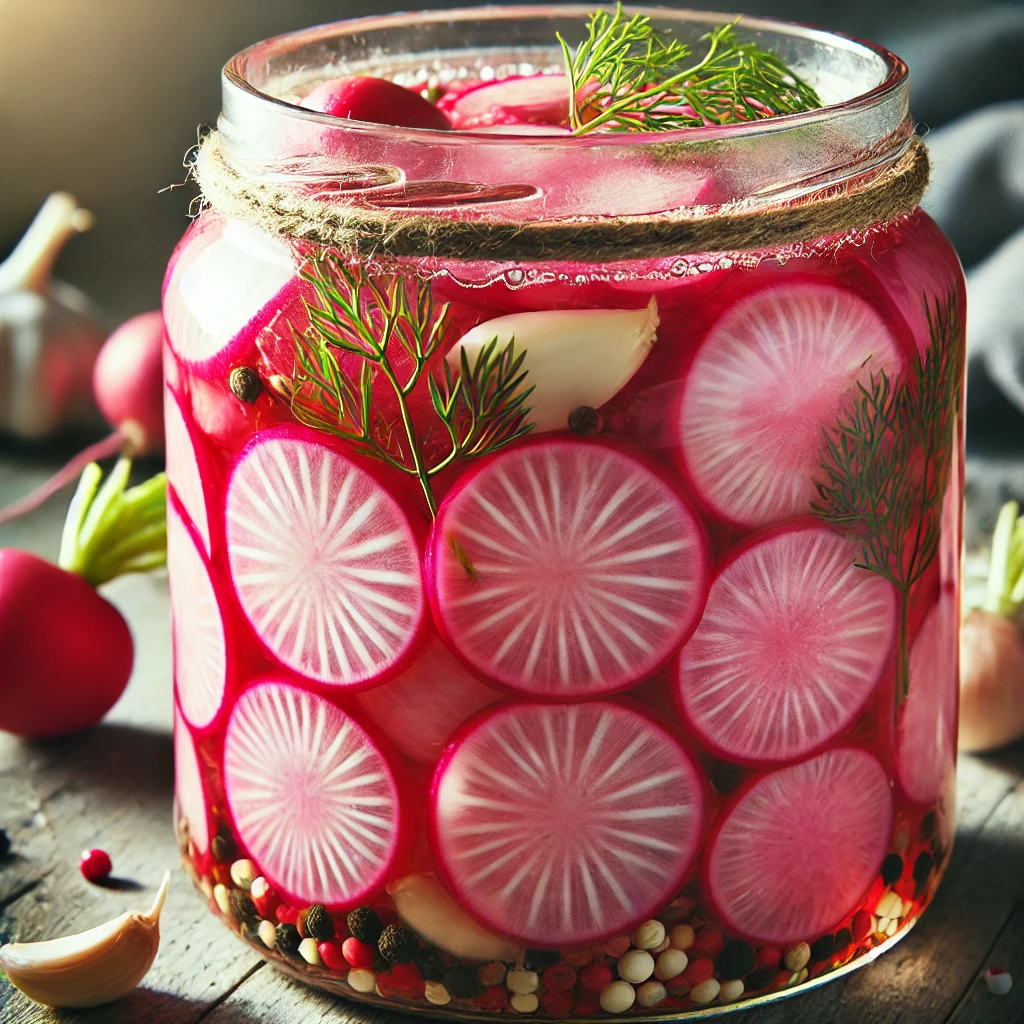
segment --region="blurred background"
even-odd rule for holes
[[[11,248],[48,192],[65,188],[97,216],[95,229],[69,244],[57,272],[93,297],[111,325],[134,313],[157,306],[166,259],[185,228],[193,187],[160,191],[184,179],[183,159],[202,120],[215,120],[219,107],[219,71],[226,58],[253,41],[303,26],[394,9],[388,4],[334,0],[0,0],[0,138],[4,139],[0,194],[0,258]],[[809,22],[882,42],[910,64],[914,115],[927,127],[935,171],[927,206],[956,245],[971,276],[970,478],[983,519],[1008,490],[1024,494],[1024,472],[1013,455],[1024,441],[1024,169],[1024,3],[948,0],[741,0],[746,12]],[[737,3],[701,0],[692,6],[731,11]]]

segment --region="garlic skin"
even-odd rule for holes
[[[455,957],[484,962],[497,960],[515,962],[523,955],[525,949],[513,940],[491,933],[465,913],[433,874],[416,873],[408,875],[389,885],[386,889],[393,899],[396,912],[405,925],[437,948]]]
[[[133,991],[149,970],[155,958],[160,940],[159,919],[171,878],[167,871],[149,912],[130,911],[111,921],[79,934],[33,943],[13,943],[0,947],[0,967],[14,986],[36,1002],[56,1008],[87,1008],[111,1002]]]
[[[458,373],[461,366],[461,353],[465,351],[470,368],[474,367],[484,346],[497,337],[499,350],[513,340],[516,354],[526,353],[522,369],[528,372],[523,386],[535,388],[527,400],[535,433],[566,429],[570,413],[582,406],[598,408],[610,400],[638,370],[654,344],[659,323],[656,299],[652,296],[648,306],[640,310],[554,310],[516,313],[495,318],[474,327],[461,338],[445,356],[450,367]]]

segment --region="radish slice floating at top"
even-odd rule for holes
[[[903,366],[897,343],[877,311],[856,293],[837,285],[809,281],[766,288],[733,305],[712,327],[696,355],[684,386],[680,410],[681,441],[685,468],[704,501],[719,515],[746,526],[761,526],[807,512],[817,496],[815,481],[820,475],[824,431],[835,428],[842,410],[854,399],[858,382],[865,384],[883,369],[892,378]]]
[[[703,826],[704,796],[700,773],[678,742],[637,709],[599,701],[585,704],[551,705],[510,702],[481,714],[451,745],[434,779],[433,828],[438,859],[459,903],[490,929],[533,946],[555,948],[596,942],[627,931],[673,897],[682,883],[698,849]]]
[[[562,125],[568,123],[570,87],[567,78],[561,74],[538,74],[527,76],[514,76],[496,81],[486,82],[443,96],[436,105],[447,115],[453,128],[463,130],[495,125],[539,124],[550,125]]]
[[[837,748],[797,765],[763,776],[741,795],[720,826],[709,847],[703,872],[707,897],[728,929],[756,942],[789,943],[813,939],[833,929],[852,910],[876,877],[889,844],[893,811],[890,784],[881,765],[873,756],[857,748]]]
[[[192,739],[180,714],[175,707],[174,718],[174,753],[175,793],[178,820],[183,819],[187,822],[190,840],[199,854],[205,853],[209,845],[209,828],[198,757]]]
[[[241,606],[262,641],[283,664],[316,681],[340,685],[377,684],[396,671],[411,652],[425,612],[418,542],[401,507],[370,472],[317,440],[312,432],[280,430],[263,432],[236,463],[227,489],[226,526],[230,571]]]
[[[191,436],[176,395],[168,387],[164,399],[166,466],[168,479],[189,518],[202,539],[205,552],[210,553],[210,535],[205,496],[196,452]]]
[[[677,684],[683,715],[704,743],[722,757],[746,763],[765,763],[791,760],[807,754],[849,726],[872,692],[889,658],[896,625],[897,602],[894,587],[880,576],[856,567],[860,545],[826,528],[807,526],[774,533],[748,547],[727,564],[712,583],[702,620],[683,651],[678,667]]]
[[[912,645],[909,662],[909,691],[900,712],[897,740],[897,771],[902,788],[912,800],[927,804],[938,798],[953,775],[956,755],[959,617],[956,591],[944,591],[939,601],[925,618]]]
[[[379,891],[400,854],[408,853],[398,782],[388,758],[355,720],[328,700],[287,684],[270,681],[251,686],[236,703],[226,729],[224,752],[224,782],[227,799],[239,836],[272,885],[298,905],[323,904],[335,909],[350,908]]]
[[[463,477],[441,506],[430,543],[436,617],[453,648],[479,673],[505,687],[550,698],[582,698],[630,687],[670,657],[695,629],[706,595],[710,555],[703,529],[683,498],[646,462],[618,448],[590,442],[551,440],[503,452]]]
[[[172,500],[167,507],[167,547],[172,621],[175,677],[178,699],[183,715],[193,727],[204,728],[215,719],[223,701],[226,678],[226,649],[224,628],[217,598],[204,560]]]

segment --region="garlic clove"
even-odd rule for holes
[[[514,340],[514,352],[525,355],[522,369],[528,372],[523,386],[535,388],[527,400],[530,410],[528,421],[534,424],[534,433],[565,429],[571,412],[582,406],[597,408],[609,401],[639,369],[654,343],[659,322],[656,299],[652,296],[648,306],[639,310],[555,310],[515,313],[486,321],[467,332],[445,356],[454,371],[461,368],[461,352],[466,352],[468,365],[473,369],[483,347],[497,337],[499,350]]]
[[[524,952],[523,947],[511,939],[491,933],[466,914],[457,904],[433,874],[415,873],[406,876],[388,886],[387,890],[393,900],[396,912],[403,923],[430,944],[455,957],[478,961],[517,961]]]
[[[12,984],[33,1000],[51,1007],[83,1008],[101,1005],[125,996],[136,987],[151,967],[159,946],[159,919],[169,886],[171,875],[167,872],[149,912],[130,911],[113,920],[81,933],[40,942],[8,944],[0,947],[0,966]]]

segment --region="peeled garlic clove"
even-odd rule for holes
[[[393,900],[396,912],[404,924],[430,944],[455,957],[478,961],[516,961],[523,953],[523,948],[512,940],[489,932],[465,913],[432,874],[417,873],[408,875],[388,886],[387,890]]]
[[[41,942],[8,944],[0,947],[0,966],[12,984],[33,1000],[51,1007],[83,1008],[101,1005],[125,996],[136,987],[151,967],[159,946],[159,919],[171,877],[167,872],[152,907],[148,912],[130,911],[111,921],[82,933]]]
[[[631,378],[643,362],[654,343],[659,320],[654,296],[642,310],[557,310],[516,313],[492,319],[473,328],[457,342],[445,357],[454,371],[461,369],[461,352],[465,350],[469,367],[474,368],[481,349],[496,337],[498,352],[513,340],[516,354],[526,353],[522,369],[528,372],[523,386],[535,388],[526,402],[530,409],[528,421],[534,424],[534,433],[566,428],[570,413],[582,406],[597,408],[609,401]]]

